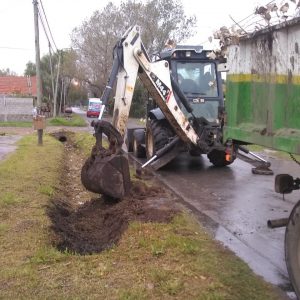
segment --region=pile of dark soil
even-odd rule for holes
[[[178,211],[175,207],[174,196],[157,183],[151,182],[146,183],[140,180],[133,181],[132,187],[129,195],[119,201],[110,199],[107,199],[103,196],[97,198],[95,194],[89,194],[80,183],[80,172],[83,160],[79,151],[72,146],[72,139],[70,134],[65,141],[65,149],[66,153],[61,181],[61,187],[52,200],[52,202],[48,209],[48,214],[52,222],[53,238],[53,242],[56,247],[62,251],[66,250],[82,254],[89,254],[99,252],[109,248],[118,243],[123,233],[127,228],[130,221],[155,222],[169,222]],[[78,173],[72,175],[76,180],[78,185],[75,189],[76,183],[74,180],[68,180],[68,173],[70,173],[70,167]],[[56,134],[56,138],[61,137],[61,134]],[[77,202],[73,200],[77,198]]]

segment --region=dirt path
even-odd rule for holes
[[[98,252],[117,244],[123,232],[127,229],[129,222],[135,220],[147,222],[151,221],[158,222],[168,222],[178,210],[175,206],[174,196],[151,178],[146,183],[136,178],[133,179],[130,195],[125,198],[121,201],[113,201],[89,192],[85,190],[80,181],[80,173],[84,158],[80,152],[72,142],[74,134],[68,133],[65,145],[65,155],[63,163],[60,187],[48,209],[48,213],[52,221],[53,237],[53,244],[61,250],[67,250],[83,254],[88,254]],[[56,138],[62,137],[59,133],[55,133]]]

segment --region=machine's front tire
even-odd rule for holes
[[[165,119],[161,120],[156,120],[154,119],[147,122],[146,133],[146,155],[147,159],[149,159],[154,156],[157,151],[165,146],[169,142],[169,138],[173,136],[174,135],[172,130],[170,127],[169,123]]]
[[[211,163],[216,167],[223,167],[231,164],[234,160],[233,158],[233,161],[227,161],[226,159],[226,155],[225,151],[222,151],[214,149],[209,153],[207,155],[208,158]]]
[[[294,207],[290,215],[288,223],[285,234],[285,253],[286,263],[290,279],[297,295],[300,300],[300,200]]]

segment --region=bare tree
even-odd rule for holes
[[[143,41],[149,53],[161,50],[168,39],[172,39],[178,43],[194,34],[194,30],[196,22],[196,17],[194,16],[187,17],[184,13],[184,9],[180,0],[157,0],[147,1],[146,4],[138,3],[132,0],[130,0],[121,4],[121,17],[125,24],[125,27],[129,27],[130,25],[137,24],[142,27],[142,35]]]
[[[97,86],[100,95],[106,84],[111,69],[113,48],[116,42],[129,27],[136,24],[141,26],[142,30],[142,38],[147,50],[151,53],[161,50],[168,39],[172,39],[178,42],[193,35],[196,22],[195,16],[188,17],[184,14],[184,10],[180,0],[149,0],[145,3],[141,1],[127,0],[119,6],[114,5],[112,2],[108,3],[104,9],[100,11],[95,11],[91,18],[83,23],[80,27],[74,29],[72,33],[72,39],[73,47],[77,49],[78,57],[78,67],[85,80],[94,86]]]
[[[102,11],[95,11],[91,18],[83,23],[81,27],[73,29],[72,38],[73,47],[77,49],[79,69],[86,82],[98,87],[100,94],[106,83],[109,73],[110,67],[112,63],[112,50],[120,33],[119,30],[119,23],[118,8],[113,3],[109,3]]]

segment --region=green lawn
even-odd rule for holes
[[[48,124],[51,126],[70,126],[79,127],[83,127],[87,126],[86,122],[85,121],[81,116],[74,114],[70,115],[72,116],[63,117],[59,117],[53,118],[48,120]]]
[[[278,158],[287,160],[291,160],[291,157],[289,153],[281,151],[277,151],[272,149],[269,149],[272,152],[268,155],[273,156],[274,156]],[[251,144],[253,145],[248,145],[245,147],[249,149],[249,151],[256,152],[267,152],[264,150],[268,150],[268,149],[264,147],[259,145],[257,145]],[[293,156],[299,161],[300,161],[300,155],[298,155],[294,154]]]
[[[0,122],[0,127],[33,127],[33,122],[31,121],[10,121],[6,122]]]

